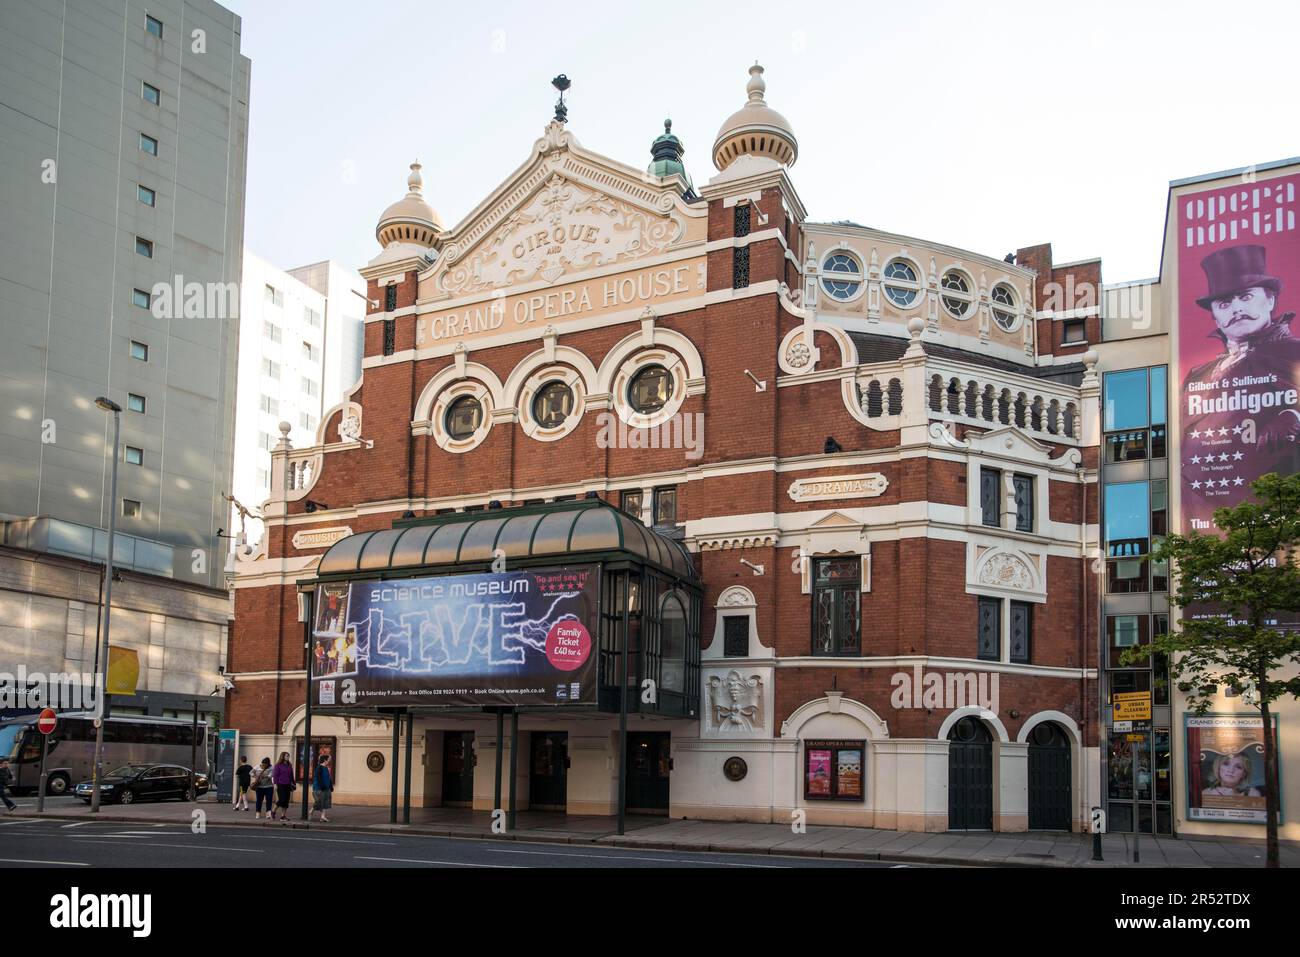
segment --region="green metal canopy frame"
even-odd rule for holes
[[[393,522],[393,528],[354,534],[335,543],[320,560],[316,578],[298,582],[306,595],[305,648],[313,641],[315,585],[341,581],[388,580],[491,570],[494,561],[502,556],[515,569],[561,564],[598,563],[616,578],[607,581],[621,592],[621,604],[608,615],[603,612],[599,636],[602,652],[611,641],[605,617],[618,623],[618,649],[625,647],[630,628],[632,576],[647,584],[656,577],[669,590],[681,589],[689,595],[689,658],[696,677],[687,681],[686,697],[698,694],[700,603],[704,586],[691,556],[680,543],[654,531],[620,509],[596,498],[470,513],[454,513]],[[411,735],[416,708],[361,710],[390,713],[393,723],[393,759],[389,822],[397,823],[399,725],[404,717],[407,726],[406,769],[403,821],[410,822]],[[626,804],[628,688],[630,653],[618,651],[621,673],[618,679],[619,749],[618,833],[623,833]],[[507,831],[514,831],[519,708],[495,708],[497,723],[495,806],[501,807],[501,744],[506,710],[511,715],[510,796]],[[311,741],[311,679],[307,683],[304,740]],[[308,818],[307,789],[303,789],[302,818]],[[345,709],[330,709],[331,714],[344,714]],[[649,623],[657,629],[657,616]]]
[[[489,567],[499,550],[515,568],[544,563],[630,560],[656,569],[676,579],[699,587],[701,580],[690,555],[682,545],[648,528],[622,510],[600,500],[585,500],[470,513],[457,513],[396,522],[391,529],[357,533],[335,543],[321,559],[315,580],[309,583],[429,574]]]

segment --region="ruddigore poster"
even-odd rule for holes
[[[1300,470],[1300,344],[1291,327],[1300,303],[1300,231],[1296,228],[1299,175],[1268,180],[1248,181],[1182,196],[1178,201],[1178,290],[1183,532],[1214,532],[1213,510],[1240,503],[1251,494],[1250,482],[1267,472],[1290,474]]]
[[[326,707],[354,704],[365,706],[595,705],[597,699],[596,668],[600,576],[598,566],[571,567],[321,586],[317,595],[312,668],[315,704]]]

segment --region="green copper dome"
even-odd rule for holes
[[[682,161],[684,146],[679,138],[671,132],[672,120],[664,121],[664,133],[654,140],[651,147],[652,161],[646,170],[649,174],[659,177],[677,175],[683,178],[687,186],[686,195],[694,194],[693,183]]]

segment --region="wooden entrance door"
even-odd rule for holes
[[[955,725],[949,735],[949,830],[992,830],[992,744],[990,732],[976,717],[965,717]]]
[[[536,810],[565,810],[567,799],[567,732],[540,731],[531,733],[529,798],[529,808]]]
[[[1031,830],[1055,830],[1068,831],[1072,829],[1072,792],[1071,751],[1069,739],[1059,725],[1052,722],[1043,722],[1034,727],[1030,733],[1028,753],[1028,825]]]
[[[670,734],[666,732],[628,733],[627,771],[628,775],[626,800],[628,813],[666,814],[669,807],[669,777],[671,762]]]
[[[472,807],[474,759],[473,748],[474,733],[470,731],[445,731],[444,735],[443,752],[443,777],[442,802],[444,806]]]

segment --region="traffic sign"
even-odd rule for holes
[[[1148,690],[1143,692],[1117,693],[1112,695],[1113,717],[1114,721],[1151,721],[1151,694]]]
[[[55,729],[57,725],[57,717],[56,713],[53,709],[47,708],[40,713],[37,723],[38,730],[45,735],[51,734]]]

